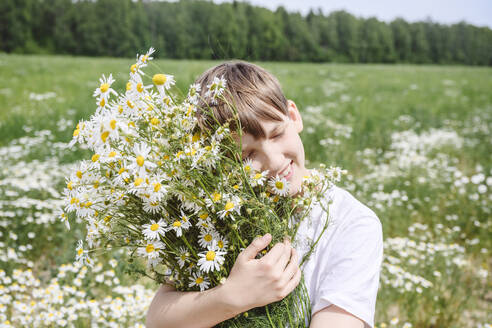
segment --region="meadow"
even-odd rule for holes
[[[341,166],[349,172],[340,185],[374,210],[382,222],[385,248],[376,311],[376,327],[492,327],[492,300],[490,272],[492,261],[492,222],[490,218],[492,207],[492,68],[456,66],[372,65],[282,63],[259,63],[277,76],[287,97],[295,101],[304,119],[303,140],[309,167],[322,163]],[[0,327],[55,327],[143,327],[146,310],[158,286],[151,281],[127,273],[126,254],[118,251],[99,259],[93,269],[74,264],[76,243],[86,235],[81,222],[70,222],[70,231],[59,215],[65,179],[76,161],[88,156],[87,150],[67,147],[79,119],[87,119],[97,108],[92,95],[101,74],[114,73],[116,90],[124,88],[133,59],[95,58],[56,56],[0,55]],[[151,66],[152,70],[174,75],[181,89],[186,90],[196,76],[217,62],[210,61],[155,60]]]

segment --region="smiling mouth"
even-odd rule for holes
[[[288,180],[292,177],[293,173],[293,160],[291,160],[291,161],[287,167],[283,170],[281,171],[282,173],[278,175],[282,178],[286,178],[284,179]]]

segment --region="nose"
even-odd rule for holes
[[[269,175],[272,176],[276,175],[282,168],[284,162],[284,156],[279,146],[272,143],[266,143],[263,147],[263,154],[261,163],[262,171],[269,170]]]

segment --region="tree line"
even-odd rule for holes
[[[387,24],[375,18],[359,18],[344,11],[337,11],[325,14],[320,10],[312,10],[304,16],[296,12],[287,12],[285,8],[279,7],[274,11],[242,2],[216,4],[208,1],[184,0],[177,2],[117,0],[1,0],[0,5],[0,50],[9,53],[38,53],[130,57],[152,46],[158,50],[157,56],[161,58],[214,59],[240,58],[249,60],[374,63],[415,63],[492,65],[492,30],[486,27],[478,27],[462,22],[450,26],[429,21],[411,23],[399,18]]]

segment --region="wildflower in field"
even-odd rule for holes
[[[157,222],[153,220],[152,219],[150,224],[145,224],[141,227],[143,227],[143,231],[142,232],[146,239],[150,240],[154,240],[159,239],[159,236],[165,237],[164,236],[167,228],[166,227],[165,220],[161,219]]]
[[[208,289],[210,283],[207,277],[201,273],[193,272],[191,277],[189,278],[190,280],[189,287],[197,286],[200,287],[200,291],[205,291],[203,290]]]
[[[202,252],[198,254],[199,259],[197,264],[202,271],[207,272],[217,270],[219,270],[225,259],[224,255],[228,252],[222,251],[221,252],[217,246],[216,240],[211,245],[207,246],[207,251]]]
[[[284,179],[277,176],[269,180],[269,185],[274,193],[281,196],[285,196],[288,195],[289,189],[289,185],[288,181],[285,178]]]

